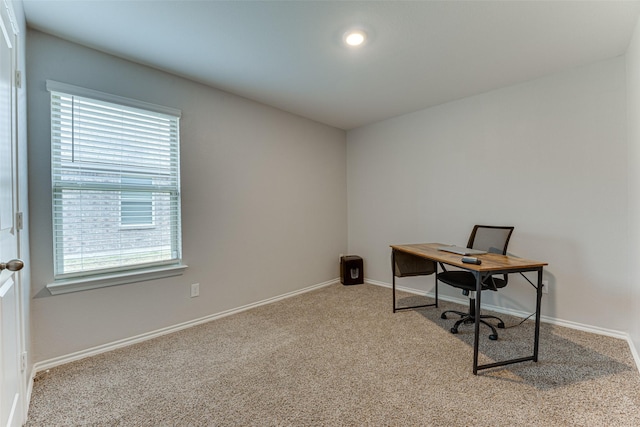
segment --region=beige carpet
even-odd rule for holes
[[[28,426],[277,426],[338,426],[342,425],[413,426],[640,426],[640,378],[626,341],[543,324],[541,329],[540,362],[526,362],[472,374],[473,326],[462,327],[458,336],[448,333],[453,321],[440,319],[441,310],[458,306],[442,302],[442,307],[391,313],[391,290],[371,285],[344,286],[337,284],[119,350],[54,368],[36,376],[29,415]],[[488,341],[488,330],[483,327],[480,345],[482,363],[494,358],[529,356],[534,325],[529,321],[522,325],[500,331],[499,341]],[[418,297],[402,294],[399,303],[413,304]],[[508,326],[517,324],[520,319],[503,317]]]

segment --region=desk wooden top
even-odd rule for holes
[[[462,255],[439,250],[436,248],[448,245],[440,243],[426,243],[422,244],[389,245],[395,250],[415,255],[427,259],[470,270],[483,272],[512,270],[516,271],[521,270],[541,268],[549,263],[530,260],[511,256],[489,253],[474,256],[483,262],[479,265],[462,263],[461,259]]]

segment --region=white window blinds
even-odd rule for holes
[[[181,258],[179,146],[179,113],[161,107],[151,110],[134,106],[138,102],[53,82],[46,82],[51,95],[52,181],[54,263],[55,277],[62,278],[179,263]],[[108,102],[104,98],[121,102]]]

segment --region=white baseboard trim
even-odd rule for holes
[[[598,327],[565,320],[547,316],[541,315],[541,322],[547,323],[600,335],[612,337],[626,340],[629,346],[637,368],[640,373],[640,356],[631,339],[630,335],[626,332]],[[489,304],[483,306],[483,308],[500,313],[524,318],[532,314],[522,311],[509,309]],[[404,292],[431,297],[435,297],[435,293],[396,285],[396,289]],[[468,305],[468,299],[452,297],[444,295],[439,295],[437,299],[464,305]],[[392,284],[364,278],[365,282],[374,285],[388,288],[392,288]]]
[[[30,401],[31,392],[33,381],[37,373],[61,365],[138,343],[195,326],[261,306],[308,292],[340,282],[339,277],[328,281],[253,303],[196,319],[160,329],[131,337],[61,356],[35,363],[33,366],[29,388],[28,396]]]

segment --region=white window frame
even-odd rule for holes
[[[64,293],[161,278],[174,276],[182,274],[187,267],[182,261],[182,246],[180,209],[179,132],[179,126],[177,132],[177,210],[177,222],[170,233],[176,234],[175,240],[172,244],[172,257],[166,261],[95,270],[84,271],[70,274],[58,272],[56,257],[56,244],[54,238],[54,281],[46,286],[52,294]],[[178,126],[181,111],[173,108],[161,106],[105,93],[49,80],[45,84],[48,91],[66,95],[87,98],[94,100],[147,111],[174,117]],[[124,229],[131,229],[152,228],[156,224],[144,225],[127,225],[121,223],[122,213],[119,206],[120,226]],[[155,196],[152,195],[152,218],[155,218]],[[55,209],[55,192],[52,188],[52,209]],[[120,206],[121,197],[117,204]]]

